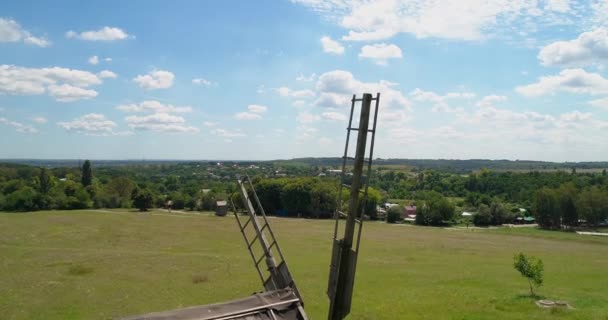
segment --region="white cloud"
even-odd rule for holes
[[[371,41],[388,39],[400,33],[407,33],[419,38],[437,38],[463,40],[480,40],[503,34],[508,37],[520,30],[528,31],[537,29],[537,25],[552,25],[567,18],[575,17],[576,11],[561,12],[564,6],[559,4],[557,0],[550,0],[549,13],[540,1],[512,0],[471,0],[463,1],[441,0],[430,1],[426,0],[378,0],[374,1],[360,0],[291,0],[308,7],[349,31],[342,39],[350,41]]]
[[[608,28],[599,28],[592,31],[582,33],[576,39],[567,41],[558,41],[550,44],[542,48],[538,54],[538,58],[543,65],[547,66],[580,67],[608,63]]]
[[[37,129],[31,126],[20,123],[19,122],[11,121],[5,118],[1,117],[0,118],[0,124],[3,124],[14,128],[17,132],[24,133],[37,133],[38,131]]]
[[[487,95],[489,96],[484,96],[481,100],[477,102],[476,106],[481,107],[487,107],[494,106],[495,103],[503,102],[507,100],[507,96],[491,95]]]
[[[331,112],[323,112],[321,115],[323,119],[333,121],[344,121],[348,119],[347,116],[342,113],[330,111]]]
[[[79,87],[74,86],[67,84],[60,85],[50,85],[48,88],[48,93],[58,101],[63,102],[70,102],[78,100],[89,99],[96,97],[99,94],[94,90],[86,89]]]
[[[94,85],[101,84],[102,80],[96,75],[91,72],[57,67],[45,68],[29,68],[10,65],[0,65],[0,93],[19,95],[40,95],[48,92],[51,95],[62,99],[58,101],[73,101],[69,98],[63,100],[64,93],[68,91],[77,93],[74,95],[67,94],[67,96],[90,98],[98,94],[93,90],[85,90],[84,88]],[[73,89],[76,87],[82,90]]]
[[[268,108],[267,107],[262,105],[257,105],[253,104],[248,106],[248,111],[252,113],[257,113],[257,114],[261,113],[265,113],[266,112]]]
[[[173,115],[166,113],[156,113],[144,116],[129,116],[125,118],[125,120],[130,128],[134,130],[138,130],[162,132],[199,132],[198,128],[188,125],[183,117]]]
[[[341,55],[344,54],[344,46],[343,46],[338,42],[334,40],[332,40],[329,36],[325,36],[320,39],[323,49],[324,52],[337,55]]]
[[[402,58],[402,53],[401,49],[397,46],[393,44],[379,43],[381,44],[366,45],[361,48],[361,52],[359,54],[359,58],[366,58],[374,60],[376,64],[382,65],[386,65],[388,59]]]
[[[211,129],[211,134],[225,138],[231,138],[242,137],[246,136],[240,129],[234,130],[225,129],[221,128],[217,128],[212,130]]]
[[[608,110],[608,98],[600,98],[602,99],[598,99],[590,101],[589,100],[589,104],[594,107],[600,108]]]
[[[259,114],[250,112],[239,112],[234,115],[235,118],[239,120],[261,120],[262,118],[263,117]]]
[[[299,112],[297,116],[297,121],[300,123],[311,123],[319,121],[322,118],[318,115],[312,114],[308,112]]]
[[[318,141],[319,145],[325,146],[330,145],[334,142],[333,141],[331,138],[325,137],[320,137]]]
[[[275,89],[277,93],[281,96],[286,97],[301,98],[299,99],[310,97],[314,97],[315,95],[314,91],[308,89],[298,90],[293,90],[287,87],[280,87]]]
[[[431,91],[425,91],[419,88],[415,88],[410,94],[414,101],[423,102],[427,102],[431,104],[433,112],[461,112],[463,108],[455,108],[451,106],[449,100],[458,99],[471,99],[477,96],[473,93],[469,92],[450,92],[444,95],[443,96]]]
[[[56,123],[61,127],[68,131],[71,131],[88,135],[102,136],[129,134],[125,132],[118,133],[113,130],[117,127],[116,123],[106,118],[104,114],[90,113],[92,114],[87,114],[70,121]]]
[[[370,93],[375,96],[377,92],[381,93],[380,101],[383,108],[394,108],[408,110],[410,109],[410,102],[399,90],[395,89],[398,84],[383,80],[376,82],[363,82],[354,78],[353,74],[347,71],[341,70],[336,70],[324,73],[317,79],[316,88],[318,97],[314,103],[316,106],[332,108],[343,108],[350,107],[350,100],[353,94],[357,94],[360,98],[361,93]]]
[[[204,86],[207,87],[214,85],[215,85],[215,83],[209,80],[202,78],[195,78],[191,80],[193,84]]]
[[[176,106],[169,104],[164,104],[158,101],[154,100],[147,100],[136,104],[132,104],[120,105],[116,107],[116,109],[125,112],[143,112],[166,113],[188,113],[193,111],[192,107],[188,106]]]
[[[292,106],[297,107],[301,107],[305,106],[307,102],[304,100],[297,100],[292,103]]]
[[[117,78],[117,76],[114,72],[107,70],[103,70],[97,74],[101,78]]]
[[[315,80],[317,75],[315,74],[317,73],[313,73],[309,76],[305,76],[304,74],[301,74],[296,77],[296,81],[311,82]]]
[[[88,63],[93,65],[97,65],[99,62],[99,57],[95,55],[93,56],[92,56],[88,59]]]
[[[15,20],[6,18],[0,18],[0,42],[23,42],[27,44],[34,45],[40,47],[46,47],[51,45],[51,42],[45,38],[33,36],[30,32],[22,28]]]
[[[32,121],[37,123],[40,124],[45,124],[47,121],[47,119],[43,117],[36,117],[32,119]]]
[[[174,74],[168,71],[162,70],[156,70],[144,75],[139,75],[133,79],[140,87],[148,90],[159,89],[163,89],[170,88],[173,84]]]
[[[558,75],[552,76],[544,76],[539,78],[538,82],[524,86],[517,87],[516,91],[522,95],[531,97],[552,94],[559,91],[582,94],[604,94],[608,93],[608,80],[596,73],[589,73],[582,69],[566,69],[561,71]]]
[[[219,124],[216,122],[212,122],[207,121],[203,122],[203,125],[207,127],[215,127]]]
[[[65,33],[67,38],[71,38],[89,41],[106,41],[123,40],[129,38],[129,36],[126,32],[119,28],[115,27],[110,27],[106,26],[98,30],[81,32],[79,33],[71,30]]]
[[[548,0],[545,6],[546,9],[551,11],[555,11],[564,13],[569,11],[571,9],[570,6],[570,0]]]
[[[111,62],[112,60],[112,58],[111,57],[108,57],[104,58],[104,61],[107,62]]]

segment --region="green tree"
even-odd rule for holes
[[[537,191],[535,196],[534,209],[535,218],[541,228],[552,229],[559,229],[561,226],[561,216],[559,202],[554,189],[544,188]]]
[[[592,187],[584,190],[580,193],[576,201],[576,209],[582,219],[584,219],[588,225],[595,226],[608,218],[608,192],[597,187]]]
[[[435,192],[431,192],[424,197],[426,198],[423,202],[422,206],[418,206],[416,216],[416,224],[436,226],[442,225],[449,222],[454,216],[455,207],[446,198]]]
[[[41,168],[40,171],[38,182],[38,191],[42,194],[48,194],[52,186],[52,181],[47,169],[45,168]]]
[[[85,160],[85,161],[82,167],[81,174],[81,184],[85,187],[86,187],[92,184],[92,173],[91,164],[89,160]]]
[[[509,218],[509,212],[501,202],[497,200],[494,200],[491,204],[489,208],[490,213],[491,217],[491,222],[489,222],[493,225],[500,225],[506,222]]]
[[[529,257],[522,253],[520,253],[514,256],[514,268],[523,276],[527,279],[529,283],[530,291],[531,296],[535,296],[534,287],[538,288],[543,282],[543,274],[544,268],[542,260],[533,257]]]
[[[473,223],[477,226],[487,226],[491,224],[492,222],[492,215],[490,209],[487,205],[483,204],[480,204],[477,210],[477,211],[473,216]]]
[[[133,202],[133,206],[137,208],[141,211],[148,211],[148,209],[152,207],[154,199],[154,198],[152,194],[149,190],[145,189],[135,189],[133,192],[132,198]]]
[[[568,183],[561,186],[558,190],[559,203],[560,207],[561,215],[563,224],[572,227],[578,225],[578,221],[579,219],[577,209],[575,204],[577,193],[575,185],[571,183]]]

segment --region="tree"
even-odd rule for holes
[[[491,224],[492,222],[492,215],[488,206],[484,204],[480,204],[477,211],[478,212],[473,215],[473,223],[477,226],[487,226]]]
[[[530,292],[531,296],[535,296],[534,287],[538,287],[542,285],[543,281],[543,274],[544,268],[542,260],[533,257],[529,257],[522,253],[520,253],[514,256],[514,268],[523,276],[528,280],[530,288]]]
[[[588,225],[594,226],[608,218],[608,192],[595,187],[584,190],[580,193],[576,201],[576,209],[582,219],[584,219]]]
[[[85,187],[86,187],[92,184],[92,175],[91,164],[89,160],[85,160],[85,161],[82,167],[81,178],[81,184]]]
[[[554,190],[546,188],[544,188],[536,192],[534,206],[534,213],[537,222],[541,228],[558,229],[561,227],[561,220],[559,203]]]
[[[42,194],[48,194],[52,186],[51,178],[46,168],[41,168],[39,176],[39,180],[38,191]]]
[[[563,185],[558,189],[558,193],[562,222],[564,225],[572,227],[578,225],[578,214],[575,203],[577,191],[575,185],[571,183],[568,183]]]
[[[149,190],[145,189],[135,189],[133,192],[132,198],[134,207],[138,208],[141,211],[147,211],[149,207],[150,208],[152,207],[153,203],[153,196],[151,192]]]
[[[437,226],[442,225],[453,218],[455,209],[453,204],[450,203],[447,199],[436,192],[432,191],[425,196],[426,199],[421,207],[420,205],[418,210],[417,208],[416,219],[416,224]]]
[[[509,216],[508,210],[506,209],[502,203],[496,200],[491,203],[489,210],[491,217],[491,222],[489,222],[493,225],[500,225],[506,222]]]
[[[404,208],[401,206],[391,206],[387,211],[387,223],[396,223],[396,222],[401,220],[401,213],[403,212]]]

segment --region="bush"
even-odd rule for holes
[[[390,223],[395,223],[401,220],[401,214],[403,211],[404,210],[403,207],[399,206],[393,206],[389,208],[387,212],[387,222]]]

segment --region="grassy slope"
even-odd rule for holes
[[[133,213],[72,211],[0,215],[0,313],[4,319],[105,319],[128,315],[214,302],[243,297],[261,288],[233,217],[152,215]],[[364,226],[364,238],[359,261],[351,319],[608,319],[608,239],[578,237],[570,234],[536,232],[532,230],[468,231],[386,225],[381,223],[369,223]],[[325,294],[332,226],[331,221],[272,219],[272,224],[306,303],[306,310],[313,319],[326,318],[327,300]],[[518,250],[541,257],[545,261],[546,283],[538,292],[548,298],[568,300],[576,310],[539,310],[527,296],[527,282],[512,269],[512,257]],[[193,276],[202,282],[193,284]]]

